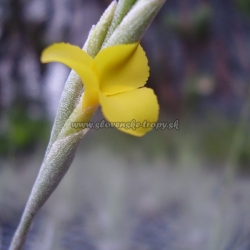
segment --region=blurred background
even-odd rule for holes
[[[113,129],[103,129],[90,131],[81,144],[71,168],[55,192],[37,215],[27,239],[25,249],[48,250],[80,249],[95,250],[250,250],[250,136],[249,129],[250,103],[249,98],[250,70],[250,0],[168,0],[142,39],[142,44],[148,55],[151,73],[148,85],[155,90],[161,107],[159,121],[178,122],[179,128],[152,131],[142,138],[135,138]],[[69,72],[68,68],[57,63],[40,65],[40,52],[51,43],[64,41],[83,46],[92,25],[96,23],[111,0],[0,0],[0,250],[6,250],[19,221],[31,189],[41,164],[62,89]],[[100,122],[103,118],[100,111],[94,118]]]

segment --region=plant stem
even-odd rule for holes
[[[66,173],[70,166],[74,158],[78,145],[84,136],[88,131],[88,129],[84,129],[79,132],[61,139],[58,139],[53,145],[50,151],[42,165],[36,180],[22,216],[21,221],[16,231],[11,244],[9,250],[21,250],[24,243],[30,226],[36,213],[42,206],[49,197],[54,191]]]

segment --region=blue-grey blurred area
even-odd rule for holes
[[[250,0],[168,0],[142,39],[142,44],[148,56],[151,73],[148,84],[157,94],[160,105],[160,121],[176,124],[173,128],[154,130],[142,138],[135,138],[111,128],[91,130],[83,140],[71,168],[55,192],[38,214],[31,228],[24,250],[62,250],[66,249],[119,250],[250,250],[250,244],[250,140],[249,126],[250,104],[249,86],[250,80]],[[18,223],[43,158],[58,103],[69,69],[60,64],[54,63],[44,65],[40,64],[40,54],[45,47],[55,42],[69,42],[82,47],[89,32],[111,0],[0,0],[0,250],[6,250]],[[100,122],[103,118],[99,110],[94,119]]]

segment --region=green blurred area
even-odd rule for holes
[[[182,18],[181,13],[170,13],[172,14],[166,16],[165,19],[165,24],[168,28],[172,32],[176,34],[182,39],[186,40],[199,41],[203,41],[207,39],[210,33],[210,24],[212,17],[212,9],[207,5],[198,5],[193,11],[193,8],[189,14],[187,22],[183,22]]]
[[[249,16],[250,16],[250,2],[247,0],[237,0],[237,5],[240,10]]]
[[[26,111],[26,109],[21,106],[15,106],[4,114],[4,118],[1,119],[6,121],[4,123],[3,120],[1,124],[0,137],[0,155],[4,156],[5,159],[8,159],[8,156],[13,156],[28,153],[26,154],[33,153],[36,145],[39,144],[45,144],[48,142],[49,134],[51,126],[48,120],[44,118],[32,118]]]

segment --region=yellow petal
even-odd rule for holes
[[[59,62],[64,64],[73,69],[80,77],[85,87],[85,96],[83,102],[84,107],[95,105],[98,101],[98,96],[97,92],[98,86],[98,81],[94,72],[91,68],[93,64],[93,58],[89,56],[86,52],[82,50],[78,47],[70,44],[58,43],[59,44],[54,44],[48,47],[42,52],[41,59],[42,63],[53,62]]]
[[[143,136],[146,132],[150,131],[153,127],[158,118],[159,108],[157,98],[154,93],[152,89],[145,88],[138,89],[118,94],[111,96],[106,96],[100,93],[100,103],[102,107],[102,111],[106,119],[114,125],[118,129],[126,133],[136,136]]]
[[[90,67],[93,61],[93,58],[89,56],[86,52],[82,50],[78,47],[70,44],[64,43],[58,43],[52,45],[43,50],[41,57],[41,61],[44,63],[53,62],[60,62],[66,65],[71,68],[78,67],[78,64],[85,67]],[[77,64],[76,66],[74,65]]]
[[[111,95],[124,92],[144,86],[148,78],[149,74],[148,60],[141,46],[137,43],[133,44],[119,45],[107,48],[101,51],[94,59],[97,70],[99,75],[100,81],[100,90],[103,94],[107,95]]]

